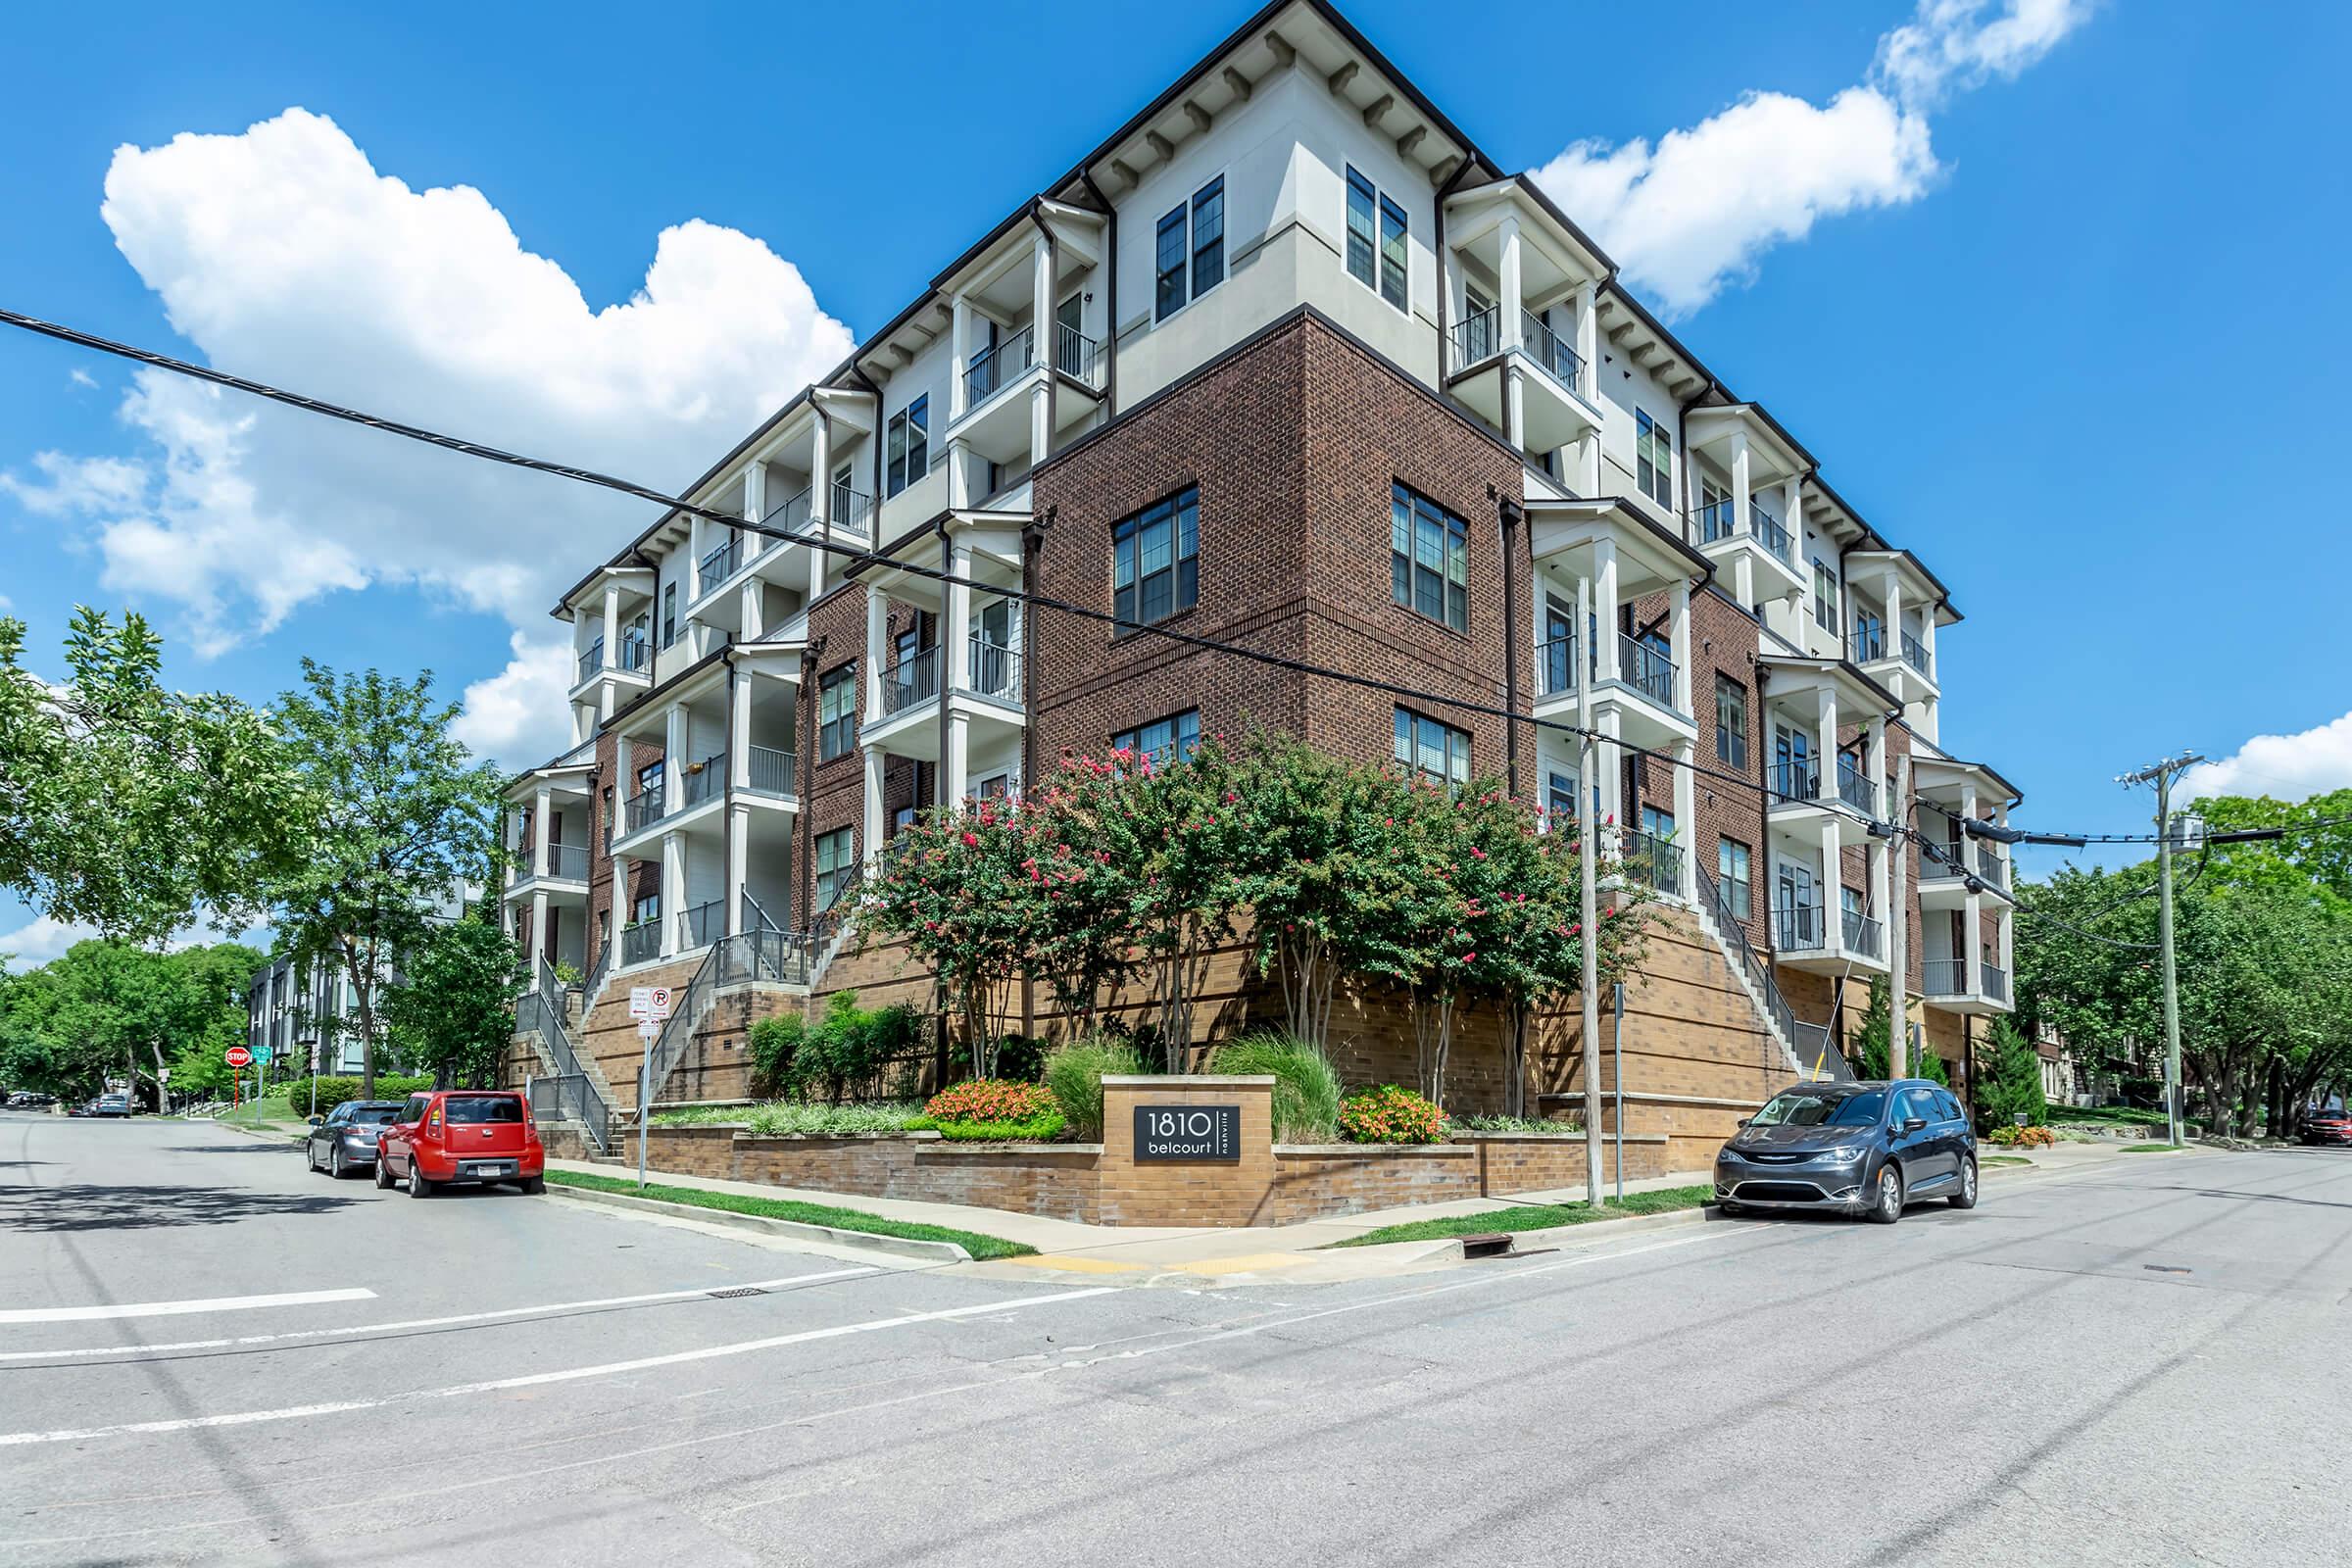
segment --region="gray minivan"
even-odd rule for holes
[[[1720,1211],[1820,1209],[1860,1214],[1880,1223],[1895,1223],[1908,1203],[1940,1197],[1962,1210],[1976,1206],[1979,1177],[1976,1138],[1967,1116],[1950,1090],[1927,1080],[1908,1079],[1889,1082],[1810,1082],[1783,1090],[1748,1119],[1719,1152],[1714,1167],[1715,1194]]]

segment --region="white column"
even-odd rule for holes
[[[1598,663],[1596,679],[1602,681],[1621,680],[1621,665],[1617,623],[1619,611],[1618,566],[1613,540],[1604,538],[1594,542],[1594,597],[1593,613],[1596,619],[1593,637]]]
[[[1597,402],[1597,329],[1595,285],[1591,281],[1578,285],[1575,296],[1575,349],[1582,366],[1579,390]],[[1597,432],[1586,437],[1596,465],[1598,453]],[[1589,481],[1588,495],[1597,491],[1597,470]]]
[[[664,958],[672,956],[679,951],[681,917],[686,906],[682,835],[673,831],[663,834],[662,841],[662,873],[660,952]],[[675,776],[675,766],[665,768],[665,774]]]
[[[1819,799],[1833,804],[1836,800],[1838,738],[1838,723],[1837,701],[1834,690],[1825,685],[1817,694],[1817,744],[1816,762],[1820,780]]]
[[[1756,608],[1757,602],[1754,597],[1753,559],[1747,552],[1740,552],[1734,560],[1735,587],[1740,604],[1744,608],[1752,610]]]
[[[603,639],[605,650],[605,662],[608,667],[617,666],[619,660],[619,638],[618,615],[619,589],[617,583],[608,583],[603,594]]]
[[[1822,906],[1821,917],[1824,929],[1824,952],[1833,955],[1842,952],[1844,947],[1842,924],[1842,846],[1841,819],[1837,812],[1823,812],[1821,818],[1821,850],[1823,865]]]
[[[1887,627],[1886,655],[1900,661],[1901,651],[1903,597],[1899,576],[1890,568],[1884,577],[1884,597]]]
[[[748,879],[748,849],[750,808],[739,804],[731,808],[727,845],[728,857],[725,901],[725,929],[730,936],[741,934],[743,898]]]
[[[1801,536],[1801,475],[1791,475],[1783,484],[1782,507],[1782,520],[1789,535],[1791,552],[1796,539]],[[1794,564],[1784,555],[1783,562],[1793,568]]]
[[[1867,894],[1870,907],[1884,923],[1889,920],[1888,906],[1891,887],[1891,872],[1887,840],[1870,839],[1865,842],[1867,861]]]
[[[949,423],[955,423],[967,412],[966,374],[969,357],[971,311],[968,298],[958,291],[952,299],[952,349],[949,396]]]
[[[1498,308],[1499,316],[1497,342],[1505,349],[1522,346],[1523,277],[1522,239],[1517,216],[1507,213],[1501,219],[1498,229],[1499,245],[1498,275],[1499,291]]]
[[[1969,893],[1964,896],[1964,913],[1961,950],[1953,956],[1960,960],[1960,986],[1964,994],[1971,996],[1981,995],[1983,991],[1981,967],[1982,928],[1982,895]]]
[[[751,714],[754,676],[743,670],[730,684],[728,761],[729,784],[734,790],[748,788],[750,781]]]
[[[944,800],[952,809],[960,806],[968,793],[968,715],[960,710],[950,710],[946,752],[943,763]]]
[[[549,952],[548,933],[549,905],[547,895],[543,890],[533,893],[532,904],[531,936],[531,952],[534,956]]]
[[[1504,380],[1504,436],[1513,448],[1524,451],[1526,447],[1524,405],[1524,374],[1515,363],[1506,367]]]
[[[2007,997],[2013,1004],[2016,992],[2016,978],[2013,956],[2013,909],[2005,904],[1997,906],[1995,914],[1999,960],[1999,964],[2008,983]]]
[[[1688,578],[1677,577],[1670,598],[1670,652],[1674,661],[1672,693],[1676,711],[1694,715],[1692,685],[1690,589]]]
[[[1694,865],[1698,852],[1695,812],[1695,741],[1679,739],[1672,750],[1677,764],[1674,768],[1673,795],[1677,842],[1683,849],[1687,866]],[[1696,882],[1688,867],[1676,892],[1686,898],[1692,898]]]
[[[1604,822],[1604,837],[1596,843],[1596,848],[1613,849],[1622,843],[1626,825],[1623,820],[1624,805],[1622,755],[1619,746],[1621,723],[1619,710],[1613,707],[1592,716],[1592,726],[1601,738],[1595,743],[1593,765],[1601,774],[1598,781],[1600,809]],[[1580,781],[1580,787],[1588,798],[1592,790],[1592,781]]]
[[[747,521],[758,522],[764,518],[767,511],[766,490],[766,463],[762,460],[754,459],[746,469],[744,492],[743,514]],[[767,543],[763,536],[754,534],[746,546],[747,554],[763,550]]]
[[[879,748],[868,746],[863,750],[863,767],[864,781],[861,829],[861,858],[865,871],[870,874],[877,866],[883,836],[886,753]]]
[[[878,724],[883,716],[882,697],[884,657],[887,644],[888,597],[876,587],[870,584],[866,587],[866,625],[864,724]]]
[[[533,828],[532,874],[536,877],[547,876],[550,866],[549,843],[551,837],[550,828],[551,791],[543,786],[535,791],[532,817]]]
[[[701,562],[706,549],[706,520],[698,514],[689,516],[688,567],[685,577],[686,594],[682,597],[690,604],[701,596],[703,585],[701,581]]]
[[[967,443],[959,437],[949,441],[949,489],[948,504],[951,510],[962,510],[971,504],[970,455]]]
[[[514,940],[516,932],[516,907],[513,900],[502,900],[501,918],[502,931],[511,940]]]
[[[832,460],[829,416],[820,406],[816,414],[811,461],[809,525],[820,532],[831,519],[831,481]],[[812,575],[812,585],[822,578]],[[812,567],[812,573],[821,571],[821,566]]]
[[[665,761],[662,771],[662,784],[665,812],[676,812],[682,801],[684,768],[692,759],[686,754],[689,739],[686,708],[681,704],[672,703],[665,714],[664,737]],[[669,891],[665,883],[664,895],[665,901]]]
[[[1875,814],[1884,820],[1889,815],[1888,785],[1886,770],[1886,720],[1883,713],[1873,717],[1868,725],[1865,760],[1866,775],[1875,788],[1877,798]]]
[[[1745,430],[1735,428],[1732,434],[1732,466],[1733,495],[1736,509],[1734,527],[1741,531],[1749,531],[1750,516],[1752,461]]]
[[[1031,347],[1032,363],[1050,368],[1054,363],[1054,292],[1053,247],[1042,229],[1033,242]],[[1050,374],[1040,380],[1032,393],[1030,458],[1032,465],[1041,463],[1051,454],[1053,382]]]
[[[947,564],[952,576],[959,580],[949,583],[945,589],[945,611],[940,657],[943,664],[939,683],[943,692],[969,685],[967,665],[971,621],[971,590],[968,584],[972,570],[972,551],[967,540],[953,540],[947,553]],[[949,801],[958,798],[951,793]]]

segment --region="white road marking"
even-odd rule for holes
[[[40,1323],[153,1317],[325,1303],[374,1298],[375,1293],[363,1287],[335,1290],[142,1303],[70,1307],[0,1310],[0,1326]]]
[[[206,1349],[238,1348],[304,1340],[367,1336],[709,1297],[716,1291],[754,1289],[764,1291],[875,1273],[877,1266],[857,1266],[739,1284],[514,1307],[469,1313],[377,1323],[318,1328],[184,1342],[0,1352],[0,1362],[84,1358],[117,1355],[149,1355]]]
[[[391,1405],[537,1387],[697,1362],[931,1322],[1021,1310],[1113,1293],[1118,1287],[1099,1287],[870,1320],[659,1355],[362,1399],[321,1402],[285,1408],[122,1424],[103,1427],[0,1434],[0,1446],[14,1446],[259,1424],[379,1408]]]

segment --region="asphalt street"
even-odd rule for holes
[[[1974,1213],[1923,1205],[1893,1229],[1824,1220],[1715,1220],[1430,1273],[1322,1287],[1105,1288],[1005,1265],[928,1267],[495,1190],[413,1199],[306,1172],[299,1154],[203,1125],[0,1114],[0,1563],[820,1563],[830,1565],[1122,1563],[2337,1563],[2345,1561],[2352,1411],[2341,1385],[2352,1290],[2352,1152],[2154,1153],[1989,1182]]]

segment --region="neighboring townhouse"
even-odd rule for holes
[[[268,1048],[272,1078],[285,1073],[358,1073],[364,1069],[365,1054],[352,983],[340,964],[324,959],[303,966],[280,953],[257,972],[249,984],[247,1046],[258,1054]],[[427,918],[444,921],[456,920],[480,904],[485,891],[478,883],[456,884],[430,902]]]
[[[681,498],[760,528],[671,512],[584,574],[553,612],[574,627],[573,748],[514,782],[509,921],[537,954],[588,974],[590,1054],[631,1058],[621,981],[747,978],[786,999],[855,983],[926,996],[927,978],[835,950],[856,880],[921,808],[1017,791],[1068,756],[1127,745],[1167,755],[1254,719],[1345,756],[1393,760],[1453,781],[1491,772],[1555,813],[1600,812],[1678,911],[1627,1019],[1653,1102],[1732,1105],[1821,1055],[1889,960],[1888,919],[1910,922],[1908,987],[1929,1043],[1955,1059],[1973,1015],[2007,1009],[2011,911],[2006,853],[1962,837],[1964,818],[2005,819],[2019,793],[1989,767],[1940,751],[1938,634],[1961,618],[1942,583],[1827,484],[1817,458],[1753,398],[1737,394],[1619,284],[1615,264],[1529,178],[1494,162],[1328,4],[1283,0],[1258,14],[1069,171],[1013,210],[840,365],[751,432]],[[1030,595],[1431,694],[1416,701],[1032,603]],[[1905,755],[1934,853],[1910,851],[1900,911],[1882,818]],[[740,1092],[740,1041],[710,1025],[690,1100]],[[1589,676],[1592,728],[1654,758],[1602,750],[1587,780],[1576,736],[1578,661]],[[1393,1029],[1364,1013],[1348,1026],[1359,1076],[1392,1061]],[[1499,1094],[1493,1064],[1458,1075],[1468,1099]],[[1563,1093],[1579,1068],[1572,1039],[1546,1090]]]

